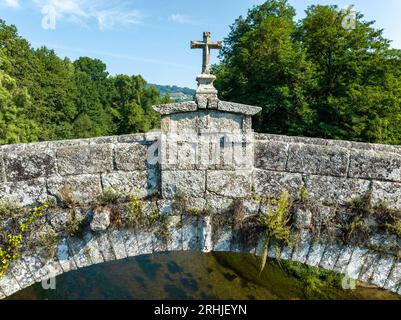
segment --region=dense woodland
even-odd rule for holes
[[[383,38],[383,31],[373,28],[374,22],[366,21],[361,13],[357,13],[356,29],[348,30],[343,28],[342,21],[349,12],[342,12],[337,6],[310,6],[306,11],[306,17],[300,21],[294,21],[295,11],[286,0],[268,0],[264,4],[249,10],[247,17],[239,17],[232,26],[221,55],[222,63],[213,67],[218,78],[216,84],[222,98],[263,107],[262,115],[255,122],[255,128],[259,131],[272,133],[395,144],[401,144],[401,50],[392,50],[390,40]]]
[[[213,72],[217,75],[216,86],[222,99],[261,106],[264,112],[254,120],[256,131],[263,132],[395,144],[401,144],[401,50],[392,49],[390,40],[384,38],[382,30],[377,29],[358,12],[355,30],[345,30],[341,23],[347,13],[334,6],[309,6],[304,19],[295,22],[295,11],[286,0],[268,0],[263,4],[250,9],[246,17],[239,17],[234,23],[221,51],[221,63],[213,66]],[[37,49],[32,48],[28,41],[19,36],[16,28],[0,20],[0,144],[144,132],[159,125],[159,118],[151,108],[153,104],[171,101],[169,95],[163,96],[155,86],[149,86],[141,76],[109,75],[105,64],[101,60],[82,57],[75,61],[58,57],[55,52],[44,47]]]
[[[148,86],[141,76],[131,76],[123,75],[109,76],[105,65],[101,60],[82,57],[72,63],[68,58],[62,59],[56,55],[54,51],[46,48],[33,49],[27,41],[18,35],[16,27],[8,25],[0,19],[0,144],[87,137],[142,132],[158,126],[160,117],[150,108],[153,104],[169,102],[169,95],[163,97],[156,88]]]

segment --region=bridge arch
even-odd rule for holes
[[[164,221],[165,225],[155,225],[149,228],[116,228],[110,227],[105,230],[93,231],[89,227],[78,237],[63,237],[56,245],[38,248],[33,251],[27,252],[17,260],[13,262],[11,267],[0,280],[0,296],[4,298],[32,285],[67,272],[97,264],[136,256],[173,251],[227,252],[250,253],[260,256],[264,255],[266,241],[263,230],[249,229],[254,233],[251,240],[244,240],[235,224],[230,223],[217,225],[210,216],[183,216],[171,215]],[[353,279],[357,279],[400,294],[399,281],[399,272],[400,264],[393,256],[364,248],[343,245],[337,242],[323,241],[315,241],[312,234],[305,230],[293,230],[292,238],[295,242],[288,246],[281,246],[278,254],[275,242],[271,241],[267,247],[267,253],[270,258],[277,258],[294,261],[343,274]],[[165,239],[160,233],[159,227],[165,228]],[[51,250],[55,252],[54,256],[48,255]]]
[[[267,253],[273,257],[279,246],[280,257],[335,271],[401,294],[401,253],[401,147],[253,133],[251,119],[261,108],[223,101],[200,90],[195,101],[156,106],[155,110],[161,114],[161,129],[151,133],[99,138],[0,146],[0,202],[16,202],[28,210],[47,202],[55,207],[33,224],[28,238],[34,240],[33,245],[25,247],[19,258],[1,265],[8,270],[0,279],[0,299],[48,277],[90,265],[137,255],[170,250],[181,250],[251,252],[263,256]],[[13,237],[9,230],[19,219],[0,215],[0,228]],[[275,234],[277,222],[284,232],[284,236]],[[7,244],[8,237],[0,236],[1,245]],[[268,230],[271,241],[266,246],[265,235]]]

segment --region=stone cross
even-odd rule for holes
[[[191,49],[203,49],[203,57],[202,74],[210,74],[210,50],[213,49],[221,49],[222,47],[222,41],[214,42],[211,39],[211,33],[209,32],[204,32],[203,35],[203,41],[191,41]]]

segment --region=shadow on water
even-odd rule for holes
[[[259,276],[259,260],[250,254],[219,253],[205,254],[194,252],[173,252],[161,254],[137,257],[93,266],[70,272],[56,278],[56,290],[44,290],[40,283],[23,290],[8,299],[163,299],[252,299],[399,299],[399,297],[383,290],[359,287],[355,290],[345,291],[340,288],[335,277],[328,276],[323,277],[326,282],[305,277],[305,266],[298,267],[301,271],[294,272],[294,268],[286,268],[271,259],[263,272]]]

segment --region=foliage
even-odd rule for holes
[[[14,205],[8,211],[9,217],[12,216],[20,218],[22,215],[23,217],[16,226],[12,225],[12,227],[7,230],[1,230],[0,239],[0,278],[3,276],[10,266],[10,264],[18,258],[20,254],[21,248],[23,244],[24,237],[28,232],[30,227],[34,224],[36,220],[44,216],[48,207],[47,202],[28,211],[26,215],[22,212],[16,211]],[[3,209],[8,204],[3,203],[1,206]],[[4,212],[4,209],[1,210]]]
[[[128,213],[128,224],[132,227],[134,227],[142,224],[145,219],[145,215],[143,207],[143,201],[133,194],[129,196],[130,205]]]
[[[71,237],[78,237],[82,235],[84,227],[85,218],[77,213],[75,208],[74,208],[70,210],[70,211],[67,218],[67,224],[65,230],[68,236]]]
[[[362,13],[357,13],[356,29],[350,30],[344,29],[341,23],[347,13],[342,11],[336,6],[310,5],[306,11],[306,16],[297,23],[294,19],[296,10],[285,0],[267,0],[262,4],[251,9],[245,17],[239,17],[231,27],[230,33],[224,42],[220,64],[213,67],[213,71],[217,76],[216,85],[222,98],[244,103],[258,105],[263,108],[262,114],[255,121],[256,130],[263,132],[395,144],[401,144],[401,132],[398,124],[401,118],[401,50],[391,49],[389,40],[383,37],[383,30],[375,29],[372,21],[365,21]]]
[[[110,204],[116,204],[121,197],[123,196],[121,192],[114,190],[116,189],[110,188],[105,188],[100,196],[98,202],[103,205]]]
[[[277,259],[279,256],[279,250],[282,245],[290,245],[291,219],[291,214],[292,200],[290,196],[287,191],[283,191],[280,196],[279,200],[273,201],[269,207],[267,214],[262,218],[265,225],[265,238],[261,262],[261,273],[265,266],[268,254],[267,254],[269,243],[272,241],[274,241],[276,249],[276,253]]]
[[[52,140],[74,138],[82,138],[106,135],[144,132],[159,126],[159,116],[151,109],[152,105],[171,101],[167,95],[163,97],[155,87],[149,87],[141,76],[109,75],[105,64],[101,60],[82,57],[73,62],[67,58],[62,59],[56,55],[54,51],[45,47],[34,49],[26,40],[19,36],[16,27],[7,25],[5,21],[0,20],[0,144],[21,143],[42,140]]]
[[[288,261],[284,261],[280,263],[281,266],[289,275],[294,277],[300,281],[304,286],[304,292],[307,299],[312,299],[318,296],[322,296],[323,294],[322,290],[328,287],[339,289],[341,289],[341,275],[322,269],[314,267],[304,265],[296,262]]]

